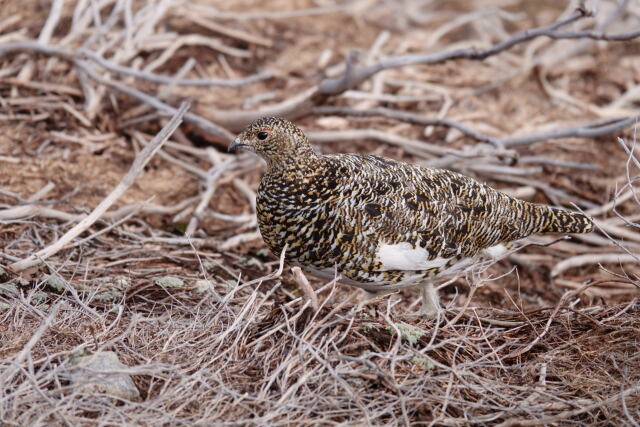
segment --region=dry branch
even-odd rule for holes
[[[586,17],[593,15],[581,4],[571,15],[552,24],[524,31],[487,49],[482,50],[472,49],[462,49],[431,54],[422,54],[385,58],[368,67],[358,68],[348,60],[347,69],[342,77],[334,79],[328,79],[319,84],[319,92],[326,95],[336,95],[356,86],[373,75],[383,70],[410,65],[431,65],[459,59],[482,60],[500,53],[524,42],[543,36],[547,36],[557,29]]]
[[[104,69],[114,73],[131,76],[160,84],[180,86],[185,86],[208,87],[212,86],[225,87],[237,87],[261,81],[271,77],[273,73],[266,71],[260,72],[256,74],[242,78],[234,79],[175,79],[171,76],[167,76],[133,68],[115,64],[96,53],[85,48],[71,49],[62,48],[44,43],[28,42],[23,42],[7,43],[0,45],[0,57],[17,52],[38,52],[44,54],[58,57],[69,60],[90,60],[97,65]]]
[[[527,30],[484,50],[462,49],[431,54],[402,56],[386,58],[373,65],[361,68],[354,65],[352,55],[347,60],[345,73],[339,78],[322,80],[318,85],[286,101],[257,111],[211,111],[210,115],[217,125],[193,113],[188,113],[184,119],[229,142],[233,136],[223,128],[236,132],[257,118],[270,115],[296,118],[313,112],[314,106],[324,102],[328,96],[336,96],[356,86],[373,75],[385,69],[420,64],[431,65],[457,59],[483,60],[527,41],[543,36],[552,37],[556,29],[592,15],[582,4],[568,17],[549,25]],[[120,83],[107,80],[90,71],[81,59],[87,57],[107,70],[165,84],[214,86],[238,86],[254,82],[269,77],[269,73],[261,73],[247,78],[230,81],[205,79],[173,80],[167,77],[114,64],[85,49],[70,50],[28,42],[0,45],[0,57],[8,53],[24,51],[35,51],[72,60],[94,80],[134,97],[162,111],[172,111],[171,107],[144,93]],[[477,140],[490,143],[498,147],[513,147],[543,140],[571,137],[595,137],[613,133],[628,127],[637,120],[637,116],[612,120],[605,123],[595,122],[575,127],[520,137],[495,138],[484,135],[455,121],[446,119],[430,119],[415,117],[408,113],[379,110],[369,113],[360,113],[355,110],[349,111],[354,115],[380,115],[415,123],[453,127]],[[596,32],[592,33],[586,32],[584,36],[612,37],[611,41],[626,41],[640,36],[637,31],[610,36]],[[326,114],[332,111],[348,114],[349,110],[327,109],[316,112]],[[562,33],[560,38],[579,38],[579,33]]]
[[[50,279],[36,277],[29,281],[1,272],[0,297],[0,378],[0,419],[11,424],[141,424],[398,424],[425,423],[455,425],[512,423],[635,424],[639,413],[640,349],[637,262],[616,262],[639,251],[637,148],[623,142],[627,163],[599,141],[608,159],[590,153],[596,143],[581,144],[573,154],[561,144],[524,145],[553,137],[602,135],[633,125],[633,117],[562,128],[587,119],[581,111],[598,111],[585,100],[561,110],[527,102],[538,99],[535,84],[516,89],[515,112],[510,80],[544,63],[559,92],[575,89],[572,72],[601,76],[605,84],[579,86],[580,100],[604,97],[610,111],[625,106],[616,116],[635,116],[634,60],[623,56],[627,48],[574,57],[554,69],[543,60],[547,53],[574,55],[575,51],[546,39],[584,32],[583,46],[601,37],[583,19],[573,32],[554,30],[521,50],[504,51],[485,63],[466,61],[464,67],[406,68],[375,74],[356,91],[331,96],[318,92],[316,69],[300,71],[295,56],[299,41],[329,77],[344,75],[342,65],[328,66],[341,46],[318,43],[303,31],[255,60],[275,60],[284,78],[264,82],[254,100],[285,99],[282,103],[252,111],[220,111],[232,101],[203,96],[217,111],[184,117],[202,128],[218,126],[219,138],[229,139],[229,123],[240,126],[259,115],[340,115],[339,119],[306,122],[333,130],[309,134],[319,140],[378,139],[401,148],[367,145],[366,151],[401,157],[410,152],[427,159],[421,163],[477,172],[481,177],[512,184],[512,194],[569,206],[574,203],[599,215],[600,234],[580,235],[546,248],[545,243],[503,260],[486,272],[493,280],[471,290],[457,280],[442,293],[450,308],[438,323],[410,315],[417,292],[406,288],[358,311],[354,289],[331,282],[299,281],[302,297],[282,277],[285,251],[277,261],[262,251],[253,202],[261,166],[252,157],[233,156],[233,164],[219,180],[206,172],[208,165],[223,165],[228,155],[208,156],[191,134],[174,133],[176,142],[167,142],[152,186],[134,185],[129,191],[157,193],[156,204],[131,204],[103,213],[94,225],[49,259],[65,289],[54,291]],[[526,18],[497,8],[458,13],[456,6],[409,0],[400,8],[393,2],[350,2],[312,10],[224,12],[191,3],[186,16],[173,0],[80,0],[58,19],[72,30],[59,42],[60,24],[47,44],[8,57],[0,40],[2,106],[0,144],[2,166],[13,172],[0,191],[0,235],[7,236],[0,258],[19,262],[64,234],[70,223],[85,219],[86,184],[76,181],[72,161],[89,157],[102,172],[113,174],[131,148],[140,149],[155,120],[162,122],[173,109],[165,96],[178,85],[210,86],[216,79],[189,79],[217,66],[232,77],[236,63],[221,56],[219,65],[197,61],[202,46],[179,52],[197,60],[167,62],[180,34],[204,16],[212,31],[261,46],[243,26],[269,37],[275,27],[288,33],[301,23],[267,21],[340,10],[339,18],[357,22],[357,28],[343,30],[368,51],[358,63],[352,55],[348,75],[375,65],[381,51],[391,55],[428,48],[423,41],[444,44],[474,30],[478,38],[451,43],[443,54],[512,39],[503,26],[522,28]],[[145,398],[142,402],[113,401],[96,392],[86,393],[68,385],[69,361],[80,353],[104,349],[118,352]],[[614,7],[615,39],[622,40],[623,28],[636,28],[640,10],[631,2],[600,2]],[[586,264],[547,282],[547,269],[576,256],[614,256],[600,268]],[[37,38],[46,16],[35,22],[24,16],[26,30],[0,36],[6,42]],[[441,144],[429,143],[406,124],[422,127],[428,139],[434,125],[452,129]],[[169,275],[181,278],[183,288],[157,287],[153,279]],[[68,160],[69,170],[55,176],[56,188],[50,191],[48,170]],[[503,121],[513,121],[506,127],[535,134],[503,138]],[[26,192],[16,181],[27,176],[42,180]],[[554,4],[530,19],[543,21],[560,9]],[[190,219],[199,238],[183,237],[184,222]],[[532,126],[546,121],[561,129],[539,133]],[[39,51],[72,64],[19,54]],[[525,268],[500,278],[514,259]],[[540,165],[577,169],[539,173]],[[46,319],[58,300],[64,300],[65,309]],[[120,103],[119,91],[143,104]],[[137,84],[148,82],[166,86],[143,91]],[[456,89],[485,80],[490,83],[477,89]],[[325,27],[319,16],[312,21],[321,29],[335,28],[335,22]],[[10,32],[17,24],[15,19],[0,22]],[[15,77],[26,64],[31,70],[20,80]],[[431,119],[415,112],[436,110]],[[63,194],[68,187],[80,189],[77,193]],[[397,109],[375,107],[393,102]],[[357,122],[354,117],[383,118]],[[250,93],[249,88],[222,93]],[[560,16],[571,17],[571,5]],[[180,67],[174,78],[169,67]],[[300,83],[313,86],[299,92]],[[323,106],[335,100],[340,107]]]
[[[95,74],[87,64],[82,61],[76,61],[76,66],[82,70],[88,77],[97,82],[104,85],[126,94],[147,104],[167,114],[176,114],[177,109],[167,104],[148,94],[115,81],[108,80]],[[235,136],[225,129],[194,113],[185,113],[184,120],[197,126],[209,133],[218,137],[224,141],[232,141]]]
[[[383,117],[425,126],[441,126],[453,128],[478,141],[489,143],[497,147],[516,147],[531,144],[536,142],[575,137],[584,138],[594,138],[618,132],[632,126],[640,120],[640,115],[624,118],[615,119],[599,120],[581,125],[564,128],[521,136],[515,136],[498,138],[487,135],[473,129],[455,120],[447,119],[428,118],[419,114],[384,108],[379,108],[364,110],[360,110],[348,107],[337,107],[328,106],[324,107],[315,107],[310,111],[315,114],[338,115],[343,115],[359,117]]]
[[[420,114],[385,108],[374,108],[365,110],[361,110],[349,107],[327,106],[319,106],[312,109],[310,114],[319,115],[339,115],[359,117],[382,117],[423,126],[442,126],[456,129],[468,136],[478,141],[498,145],[500,139],[486,135],[471,128],[457,121],[449,119],[429,118]]]
[[[571,410],[563,411],[555,415],[545,417],[538,419],[527,420],[519,419],[510,419],[497,425],[500,427],[523,426],[534,426],[547,425],[571,419],[577,415],[592,411],[612,404],[620,400],[624,402],[627,397],[631,395],[640,393],[640,385],[636,385],[628,388],[603,400],[589,404],[584,404],[579,408]]]
[[[589,265],[611,264],[616,265],[633,263],[634,264],[640,262],[640,255],[616,253],[601,253],[597,254],[590,254],[580,255],[568,258],[556,264],[550,274],[554,277],[569,269]]]
[[[627,128],[638,122],[640,115],[630,117],[614,119],[604,121],[600,120],[582,125],[578,126],[555,130],[519,137],[514,137],[502,138],[498,140],[506,147],[513,147],[525,145],[540,141],[572,137],[587,138],[594,138],[618,132]]]
[[[46,44],[49,42],[54,30],[57,25],[59,21],[64,4],[64,0],[53,0],[51,8],[50,13],[45,24],[40,33],[38,39],[38,44]]]
[[[11,208],[0,210],[0,220],[13,220],[23,218],[36,217],[57,219],[63,221],[74,221],[78,219],[78,215],[68,213],[54,209],[39,205],[25,205],[21,206],[18,206]]]
[[[201,199],[193,213],[184,235],[192,236],[196,229],[199,221],[204,215],[209,205],[209,203],[218,185],[218,181],[221,175],[232,166],[234,165],[235,159],[231,158],[220,164],[212,166],[212,167],[207,174],[205,183],[206,189]]]
[[[252,121],[263,116],[281,116],[293,119],[312,113],[313,108],[323,103],[329,97],[335,97],[354,87],[383,70],[411,65],[432,65],[458,59],[483,60],[507,50],[517,45],[539,37],[551,37],[556,29],[593,15],[581,4],[571,15],[552,24],[528,30],[517,34],[487,49],[482,50],[472,49],[461,49],[430,54],[423,54],[384,58],[372,65],[359,68],[355,65],[353,55],[349,55],[346,62],[345,71],[340,77],[326,79],[297,97],[295,101],[290,100],[255,111],[212,111],[210,114],[213,120],[232,131],[238,131]],[[621,119],[610,127],[595,128],[591,134],[598,136],[626,128],[633,122],[632,118]],[[498,143],[495,139],[482,136],[471,130],[453,122],[440,121],[433,124],[443,124],[458,128],[463,132],[495,145]],[[558,138],[570,136],[572,131],[585,136],[590,134],[588,129],[577,128],[567,132]],[[514,138],[510,146],[531,143],[529,139]],[[620,37],[618,41],[626,41],[640,36],[634,32]],[[586,124],[585,128],[592,128],[596,124]],[[544,138],[545,134],[540,134],[535,138]]]
[[[189,20],[214,32],[230,37],[250,43],[270,48],[275,44],[271,40],[248,33],[224,26],[213,21],[204,18],[194,13],[187,12],[185,15]]]
[[[423,157],[433,155],[441,155],[448,154],[452,151],[447,148],[417,140],[373,129],[347,129],[349,130],[327,131],[315,131],[307,132],[310,141],[314,143],[345,141],[367,139],[376,140],[401,147],[407,152]]]
[[[143,150],[137,154],[127,174],[123,176],[120,182],[108,196],[86,217],[68,231],[56,241],[43,249],[23,260],[13,263],[8,266],[13,272],[19,272],[36,265],[42,261],[53,255],[63,248],[76,237],[86,230],[101,217],[122,194],[130,187],[152,157],[168,139],[175,130],[180,124],[184,115],[189,107],[187,103],[183,103],[172,118]]]
[[[609,41],[629,41],[634,39],[640,37],[640,29],[632,31],[614,34],[607,34],[598,30],[587,30],[571,32],[554,32],[547,35],[548,37],[556,40],[565,39],[582,39],[586,38],[594,40]]]
[[[46,318],[44,318],[37,330],[33,334],[27,343],[22,348],[18,354],[11,361],[11,366],[0,373],[0,389],[4,389],[7,384],[20,369],[22,364],[34,347],[42,337],[46,330],[51,327],[51,325],[58,313],[58,311],[62,303],[58,301],[51,309]]]

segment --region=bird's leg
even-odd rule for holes
[[[375,292],[367,291],[368,290],[363,290],[364,293],[363,300],[365,304],[375,299],[379,296],[379,293]]]
[[[420,312],[423,316],[431,319],[437,317],[440,310],[439,296],[432,282],[428,282],[421,287],[422,298],[422,306]]]
[[[362,311],[365,306],[372,300],[376,297],[376,293],[363,290],[362,295],[357,304],[355,307],[355,312],[359,312]]]

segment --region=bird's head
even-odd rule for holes
[[[305,134],[291,122],[281,118],[265,117],[257,120],[252,123],[242,132],[238,135],[229,147],[228,151],[236,151],[239,149],[246,149],[254,152],[262,157],[270,164],[275,164],[314,153]]]

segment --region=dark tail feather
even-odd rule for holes
[[[540,209],[540,222],[538,223],[536,232],[541,233],[549,232],[560,233],[587,233],[593,231],[593,220],[588,216],[581,213],[538,205]]]

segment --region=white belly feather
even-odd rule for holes
[[[390,245],[388,244],[382,244],[378,247],[377,256],[377,261],[381,263],[380,271],[399,270],[413,271],[420,270],[425,270],[442,267],[448,262],[450,258],[435,257],[434,259],[428,260],[429,254],[426,249],[419,247],[413,247],[409,242],[402,242],[402,243]]]

